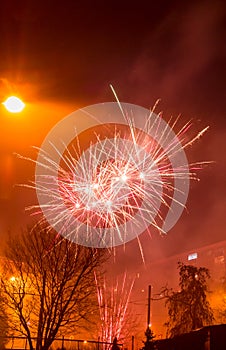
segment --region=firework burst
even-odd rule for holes
[[[61,235],[72,241],[82,245],[102,248],[120,245],[138,237],[141,233],[154,227],[162,234],[167,233],[177,222],[185,206],[188,194],[190,179],[195,177],[194,170],[201,166],[188,164],[184,149],[190,145],[206,131],[206,128],[189,141],[187,136],[191,123],[186,124],[176,135],[173,130],[175,123],[171,126],[163,120],[161,116],[139,106],[116,102],[110,102],[91,106],[81,109],[71,114],[56,125],[47,136],[40,149],[36,163],[36,182],[30,186],[36,189],[39,205],[29,207],[33,214],[43,213],[46,221]]]

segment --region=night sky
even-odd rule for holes
[[[21,230],[31,220],[23,208],[32,204],[35,197],[33,192],[15,185],[21,183],[27,183],[34,178],[34,166],[30,163],[16,158],[15,153],[35,157],[35,153],[30,146],[40,146],[48,131],[61,119],[78,108],[102,102],[115,100],[109,85],[113,85],[120,100],[148,108],[152,107],[157,99],[161,99],[156,111],[162,111],[165,119],[181,115],[181,124],[193,119],[194,133],[209,125],[210,129],[198,142],[188,149],[187,156],[191,162],[209,160],[215,162],[199,172],[200,182],[192,182],[187,208],[174,228],[163,238],[154,233],[151,238],[145,233],[140,237],[144,250],[144,254],[147,261],[175,254],[221,240],[226,239],[226,185],[225,177],[226,169],[226,83],[226,6],[225,1],[141,1],[137,2],[119,1],[109,2],[89,1],[23,1],[2,0],[0,4],[0,97],[2,103],[10,94],[16,94],[22,97],[27,106],[23,113],[16,115],[9,114],[0,105],[1,130],[0,151],[1,176],[0,181],[0,237],[2,241],[6,238],[8,230],[15,232]],[[127,245],[125,251],[119,247],[119,254],[125,263],[141,264],[141,259],[136,239]]]

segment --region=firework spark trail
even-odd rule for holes
[[[126,332],[125,327],[129,327],[129,323],[127,317],[128,306],[132,290],[135,282],[135,278],[128,280],[126,272],[125,272],[121,279],[119,277],[110,281],[105,279],[101,282],[96,273],[95,278],[97,289],[97,295],[99,307],[100,316],[101,324],[101,332],[100,336],[102,341],[105,342],[112,343],[114,338],[119,339],[126,334],[121,334]]]
[[[103,247],[113,247],[137,238],[139,243],[139,234],[153,226],[162,234],[167,232],[178,220],[186,203],[189,187],[189,180],[197,177],[194,172],[201,167],[199,163],[188,166],[187,159],[184,150],[204,134],[207,128],[203,130],[190,140],[188,140],[188,132],[192,123],[185,124],[176,135],[172,129],[176,125],[177,120],[170,126],[160,116],[141,107],[127,104],[119,103],[109,103],[87,107],[67,117],[53,128],[40,149],[36,163],[36,182],[30,185],[37,193],[39,204],[29,207],[33,214],[43,212],[46,220],[58,233],[74,242],[88,246]],[[87,125],[94,128],[93,137],[88,146],[84,148],[79,136],[87,129]],[[95,128],[99,126],[103,127],[107,125],[101,135]],[[161,207],[167,208],[168,212],[164,218]],[[75,129],[76,119],[79,122]]]

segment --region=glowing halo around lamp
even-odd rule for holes
[[[7,98],[5,102],[2,103],[5,107],[10,113],[19,113],[24,109],[25,105],[22,100],[15,96],[11,96]]]

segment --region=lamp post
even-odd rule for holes
[[[19,113],[24,109],[25,105],[23,101],[19,98],[15,96],[11,96],[7,98],[5,102],[2,102],[2,103],[7,110],[8,112],[13,113]]]
[[[153,350],[155,349],[155,345],[153,341],[153,340],[155,337],[153,332],[151,329],[150,317],[151,313],[151,285],[149,285],[148,290],[148,303],[147,320],[147,328],[145,332],[146,340],[144,343],[144,345],[143,350]]]

